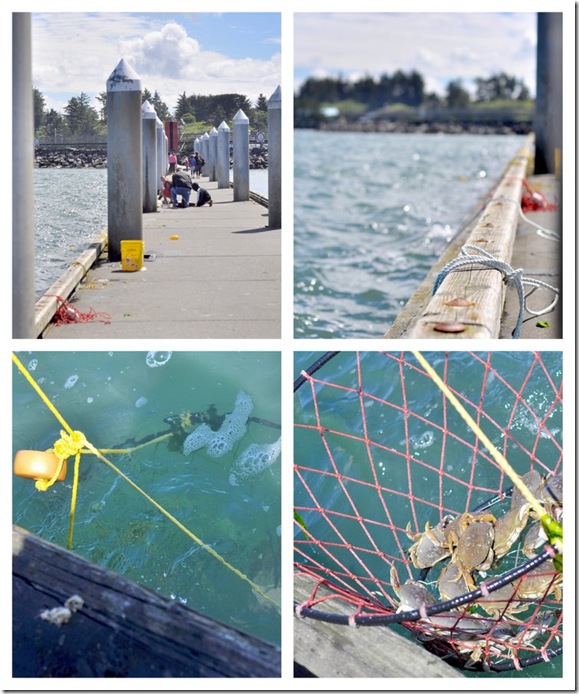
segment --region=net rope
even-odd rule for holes
[[[311,581],[310,599],[295,606],[297,616],[359,626],[399,623],[428,648],[459,668],[492,670],[517,669],[556,657],[562,650],[562,575],[554,568],[555,551],[546,541],[524,544],[539,522],[526,508],[501,467],[466,426],[411,353],[334,353],[322,356],[296,379],[295,452],[295,573]],[[559,353],[457,353],[429,355],[444,382],[520,475],[539,474],[542,505],[562,519],[562,500],[550,502],[549,487],[562,477],[561,421],[562,415],[562,380]],[[520,532],[488,567],[472,567],[470,555],[459,566],[472,577],[472,586],[457,590],[463,583],[442,578],[449,565],[458,565],[460,533],[448,556],[427,568],[415,566],[409,549],[423,539],[426,528],[444,527],[445,518],[464,518],[474,526],[477,514],[492,514],[492,528],[513,507],[524,510],[515,528]]]

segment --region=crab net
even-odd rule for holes
[[[403,632],[454,666],[469,671],[517,670],[550,660],[552,673],[560,666],[562,647],[562,573],[555,568],[558,562],[535,514],[502,469],[412,353],[337,352],[296,354],[294,455],[294,573],[307,580],[308,598],[295,601],[296,616],[359,626],[399,624]],[[423,355],[454,395],[531,490],[546,512],[562,524],[562,356],[560,352],[435,353]]]

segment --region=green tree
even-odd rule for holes
[[[53,109],[51,109],[45,113],[43,125],[39,132],[40,136],[55,137],[63,134],[66,128],[64,117]]]
[[[267,111],[268,109],[268,100],[266,96],[264,94],[260,93],[256,102],[255,109],[253,110],[258,111]]]
[[[167,105],[161,98],[157,90],[155,92],[151,100],[151,103],[155,109],[156,112],[159,119],[163,121],[168,120],[171,116],[170,111]]]
[[[83,92],[77,97],[72,97],[67,104],[64,109],[66,117],[66,123],[68,132],[73,135],[88,135],[93,134],[97,131],[98,117],[98,112],[90,104],[90,100],[89,95]]]
[[[470,103],[470,94],[463,88],[461,79],[457,79],[449,82],[447,86],[446,99],[447,106],[451,108],[462,108],[467,107]]]
[[[45,114],[45,100],[43,95],[37,88],[33,88],[33,100],[34,122],[34,130],[37,131],[43,125]]]
[[[524,99],[529,99],[529,91],[523,81],[518,79],[514,76],[502,72],[490,76],[489,78],[476,78],[476,100],[480,102],[485,102],[497,100],[514,100],[520,98],[522,93]]]
[[[107,92],[103,91],[98,94],[95,98],[102,105],[98,112],[99,118],[102,123],[107,124]]]
[[[174,117],[179,121],[185,113],[195,112],[191,107],[185,92],[183,92],[179,97],[177,103],[174,114]]]

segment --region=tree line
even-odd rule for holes
[[[310,77],[303,83],[295,97],[295,109],[337,104],[348,102],[363,105],[365,110],[377,109],[393,104],[400,104],[411,107],[462,108],[472,104],[506,100],[511,101],[527,101],[531,98],[529,90],[522,80],[503,72],[492,75],[487,78],[476,78],[474,98],[465,88],[461,79],[452,80],[448,83],[445,94],[441,95],[426,91],[424,77],[414,69],[408,73],[398,70],[390,75],[385,73],[377,78],[367,75],[354,81],[349,81],[340,76],[336,78],[320,78]]]
[[[223,121],[230,122],[240,108],[245,112],[255,129],[267,129],[267,109],[268,99],[261,93],[254,106],[246,96],[239,94],[199,95],[187,96],[185,92],[180,96],[173,114],[156,90],[153,94],[145,88],[142,93],[142,103],[148,101],[154,107],[160,121],[175,120],[183,122],[192,130],[197,123],[202,133],[208,127],[218,127]],[[100,135],[105,136],[107,126],[106,91],[100,93],[95,97],[99,103],[99,108],[92,107],[90,96],[84,92],[69,99],[62,112],[47,108],[44,96],[40,90],[33,88],[34,128],[36,137],[69,136]]]

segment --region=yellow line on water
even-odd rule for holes
[[[458,413],[492,455],[495,461],[503,470],[533,509],[543,523],[551,526],[554,536],[550,534],[549,540],[562,552],[562,526],[551,518],[514,469],[503,455],[486,435],[481,428],[442,380],[434,369],[420,352],[414,350],[412,353],[453,406]]]

